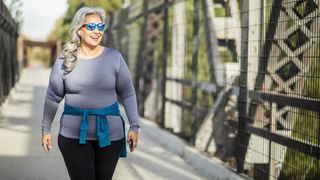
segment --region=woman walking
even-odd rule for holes
[[[45,100],[44,111],[42,125],[42,145],[45,152],[47,152],[52,148],[50,131],[52,122],[56,113],[59,103],[65,98],[64,111],[60,121],[60,126],[58,138],[58,145],[64,159],[69,175],[72,180],[111,180],[119,157],[126,157],[126,143],[129,143],[130,149],[133,152],[136,147],[138,142],[139,120],[135,91],[132,82],[129,70],[122,56],[117,50],[100,45],[106,28],[105,21],[105,12],[99,8],[85,7],[78,10],[74,16],[71,25],[70,33],[71,41],[65,45],[61,56],[55,62],[50,75],[50,79]],[[117,98],[119,96],[124,106],[130,126],[126,137],[124,122],[120,114]]]

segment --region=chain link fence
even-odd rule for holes
[[[194,0],[137,0],[114,14],[108,20],[110,25],[105,38],[104,43],[121,51],[131,70],[134,80],[139,106],[140,115],[156,122],[163,128],[175,134],[202,151],[220,159],[232,168],[254,179],[316,179],[320,177],[320,88],[319,19],[320,5],[318,0]]]

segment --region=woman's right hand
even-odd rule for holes
[[[42,135],[42,146],[45,152],[46,152],[47,154],[52,147],[52,145],[51,134],[49,133],[47,134]]]

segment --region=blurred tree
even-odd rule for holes
[[[23,22],[22,15],[22,8],[23,2],[22,4],[21,0],[4,0],[4,4],[7,6],[9,11],[16,22],[18,26],[18,30],[20,31],[21,26]]]
[[[46,67],[49,67],[51,58],[51,50],[47,48],[39,47],[31,47],[33,48],[28,48],[27,51],[28,58],[30,62],[29,63],[33,65],[39,65],[41,64]]]
[[[111,14],[121,7],[123,3],[123,0],[68,0],[68,8],[66,12],[61,18],[57,20],[55,27],[50,34],[47,39],[49,40],[53,40],[60,39],[63,43],[68,40],[69,36],[68,35],[68,30],[69,30],[72,19],[75,12],[82,7],[86,6],[95,7],[100,7],[104,9],[105,10],[107,14]]]

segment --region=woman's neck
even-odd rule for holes
[[[80,52],[78,52],[81,57],[88,58],[92,58],[98,56],[102,51],[102,47],[100,46],[92,47],[84,46],[80,46],[79,51]]]

